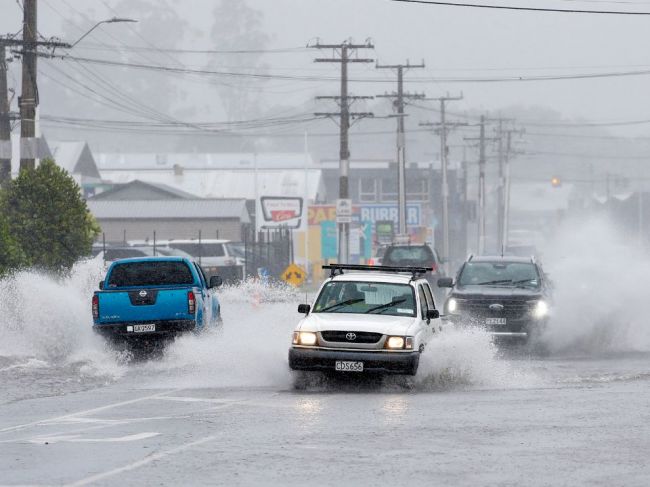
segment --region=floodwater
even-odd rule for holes
[[[650,481],[650,348],[641,291],[617,295],[605,280],[594,279],[590,267],[571,259],[551,272],[557,280],[556,314],[544,339],[546,352],[540,356],[517,348],[495,346],[484,332],[447,330],[429,346],[414,381],[397,379],[348,381],[315,378],[305,390],[294,390],[286,356],[292,329],[299,318],[295,306],[305,298],[285,288],[268,288],[252,282],[220,291],[225,325],[223,332],[181,337],[156,358],[137,359],[111,349],[91,332],[90,297],[104,270],[95,262],[80,263],[66,280],[25,272],[0,282],[0,385],[0,485],[395,485],[417,482],[427,485],[648,485]],[[570,273],[583,275],[569,286],[565,284]],[[608,269],[595,270],[607,278]]]

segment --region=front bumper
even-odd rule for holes
[[[329,350],[325,349],[292,347],[289,351],[289,366],[292,370],[313,371],[334,371],[336,361],[359,361],[364,363],[363,372],[390,374],[415,375],[419,362],[420,353],[416,351],[412,352],[356,351]]]
[[[547,318],[538,319],[533,317],[528,317],[516,319],[508,318],[507,325],[485,325],[485,317],[480,317],[464,314],[444,315],[444,319],[453,323],[458,327],[472,329],[480,329],[485,331],[489,334],[498,339],[528,340],[533,335],[541,333],[547,323]]]
[[[93,325],[93,330],[97,333],[107,338],[136,339],[151,339],[172,337],[179,334],[194,331],[197,323],[193,320],[166,320],[164,321],[130,322],[126,323],[102,324],[97,324]],[[141,325],[144,324],[156,324],[156,329],[152,332],[133,332],[133,325]]]

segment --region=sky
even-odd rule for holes
[[[370,37],[376,46],[373,56],[381,62],[389,63],[426,61],[426,70],[413,70],[407,77],[490,77],[495,76],[567,74],[650,69],[650,55],[644,47],[650,44],[650,16],[628,16],[519,12],[412,4],[379,0],[249,0],[248,5],[263,12],[265,29],[272,37],[269,48],[304,46],[318,37],[324,42],[338,42],[349,37],[361,42]],[[496,110],[511,105],[542,105],[556,110],[568,119],[611,120],[629,120],[650,118],[650,100],[646,93],[650,80],[650,76],[565,81],[490,83],[411,82],[408,87],[435,97],[448,92],[455,94],[463,92],[465,100],[456,106],[466,109]],[[64,37],[75,32],[62,17],[89,26],[91,22],[80,22],[74,8],[88,15],[89,19],[111,16],[104,3],[114,6],[122,2],[107,0],[40,0],[39,29],[43,35]],[[650,11],[650,1],[565,1],[517,0],[484,2],[477,3]],[[336,66],[316,66],[310,62],[311,52],[265,59],[273,72],[326,72],[336,76]],[[190,2],[176,2],[178,12],[194,30],[207,36],[213,2],[202,0]],[[17,0],[0,0],[0,32],[19,31],[21,14]],[[372,65],[351,69],[351,75],[389,76],[372,72]],[[184,39],[185,46],[212,48],[207,40]],[[126,27],[116,24],[101,28],[119,37]],[[130,16],[129,8],[122,5],[120,15]],[[352,90],[365,91],[368,87],[356,85]],[[102,32],[87,40],[106,38]],[[177,47],[171,37],[167,47]],[[329,83],[333,92],[337,88],[335,83]]]
[[[247,5],[261,13],[261,28],[268,37],[263,49],[289,49],[289,52],[263,54],[257,61],[265,66],[262,70],[251,55],[216,54],[204,55],[161,52],[106,51],[106,46],[152,46],[162,49],[220,49],[214,33],[216,1],[208,0],[146,2],[141,0],[39,0],[39,31],[44,37],[54,36],[73,42],[96,22],[116,15],[137,19],[138,24],[109,24],[98,28],[69,53],[78,56],[203,70],[213,62],[217,69],[290,76],[327,78],[316,81],[276,80],[247,87],[256,115],[228,116],[221,89],[242,84],[240,79],[145,72],[96,65],[74,66],[70,61],[40,60],[41,114],[84,118],[137,119],[130,105],[141,102],[178,121],[221,121],[303,114],[337,109],[331,102],[314,102],[315,95],[336,95],[338,91],[338,65],[313,63],[313,58],[331,54],[303,48],[316,42],[338,43],[349,38],[361,43],[370,38],[376,49],[360,53],[381,63],[424,62],[427,68],[408,71],[405,89],[432,97],[463,94],[463,100],[449,103],[451,115],[516,112],[521,124],[544,117],[557,121],[624,122],[613,126],[570,129],[627,137],[650,137],[650,123],[624,123],[650,120],[650,75],[553,81],[453,82],[448,79],[550,76],[650,70],[650,16],[574,14],[543,12],[523,12],[416,4],[381,0],[246,0]],[[479,4],[650,12],[650,0],[474,0]],[[350,66],[350,92],[359,95],[376,95],[395,90],[395,74],[387,70],[376,70],[373,64]],[[380,143],[368,139],[366,156],[392,154],[394,119],[380,118],[391,114],[389,102],[377,100],[354,108],[374,110],[378,119],[361,123],[365,130],[387,130],[389,134]],[[650,143],[632,146],[599,139],[591,154],[627,154],[636,168],[650,152]],[[120,111],[87,93],[80,98],[66,86],[68,74],[113,99],[115,89],[129,92]],[[18,32],[21,27],[21,0],[0,0],[0,33]],[[593,142],[589,139],[573,140],[556,139],[542,143],[544,152],[581,152],[577,162],[582,164]],[[415,142],[408,149],[419,158],[435,156],[434,144]],[[435,111],[422,111],[407,121],[413,129],[420,120],[438,120]],[[106,151],[112,139],[95,134],[94,145]],[[78,138],[73,128],[57,127],[57,137]],[[20,75],[18,61],[11,70],[10,85],[18,86]],[[338,131],[332,123],[319,121],[314,131]],[[546,167],[549,174],[565,162],[556,156]],[[327,145],[327,157],[336,158],[338,149],[331,139]],[[95,78],[79,78],[84,68],[92,68]],[[302,131],[302,126],[294,125],[276,131]],[[352,142],[356,150],[366,142],[361,137]],[[248,48],[249,36],[244,34],[241,48]],[[226,47],[231,50],[240,47],[235,41]],[[354,79],[370,79],[383,82],[358,82]],[[84,91],[87,87],[73,85],[74,89]],[[101,86],[102,78],[113,86]],[[554,127],[556,135],[565,129]],[[455,135],[457,145],[463,133]],[[263,140],[255,148],[264,148]]]

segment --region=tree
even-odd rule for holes
[[[267,48],[271,38],[263,30],[263,13],[248,6],[244,0],[222,0],[215,7],[213,11],[214,22],[211,33],[211,40],[215,50],[257,50]],[[259,105],[253,91],[259,88],[263,80],[255,80],[244,78],[233,80],[220,80],[217,89],[227,116],[229,120],[241,120],[254,117],[259,114]],[[263,73],[267,66],[261,63],[261,53],[249,53],[245,55],[236,55],[230,56],[225,60],[214,60],[209,63],[209,68],[229,72],[244,72]]]
[[[56,165],[54,161],[46,159],[35,169],[22,171],[16,179],[10,183],[3,197],[3,205],[9,234],[19,246],[24,256],[24,265],[55,271],[67,270],[81,257],[89,255],[93,241],[100,230],[81,196],[80,187],[66,171]]]
[[[22,266],[24,262],[24,256],[16,242],[10,233],[8,221],[6,217],[6,212],[2,211],[0,215],[0,276],[1,276],[14,269],[16,269]],[[0,207],[0,211],[5,209]]]

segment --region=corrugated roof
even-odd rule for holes
[[[128,183],[122,184],[123,183],[115,184],[113,187],[94,196],[89,199],[98,200],[109,200],[107,199],[117,200],[124,199],[121,193],[131,187],[136,188],[140,190],[134,199],[138,199],[145,200],[142,196],[142,190],[146,191],[148,187],[158,193],[155,198],[156,200],[161,199],[196,199],[199,197],[189,193],[165,184],[135,180]],[[159,193],[169,196],[171,198],[166,198]]]
[[[244,223],[251,223],[244,199],[196,199],[194,200],[154,200],[138,201],[88,200],[87,205],[92,214],[99,220],[106,219],[213,219],[234,218],[239,219]]]
[[[116,183],[126,183],[137,179],[149,183],[162,183],[205,198],[238,198],[253,199],[257,196],[284,196],[305,197],[305,193],[310,200],[322,200],[326,198],[321,169],[308,169],[306,179],[304,170],[219,170],[211,169],[184,171],[180,174],[176,174],[173,170],[167,169],[159,170],[102,170],[103,179]],[[308,185],[305,192],[305,179]]]
[[[313,160],[309,154],[301,153],[262,153],[258,154],[252,153],[101,153],[95,155],[98,167],[102,169],[121,169],[125,170],[142,169],[171,169],[177,165],[187,169],[252,169],[256,167],[260,169],[279,168],[296,168],[313,167]]]

